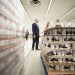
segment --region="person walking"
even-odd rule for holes
[[[29,31],[27,30],[26,30],[26,36],[25,34],[26,38],[25,36],[26,40],[28,40]]]
[[[39,39],[39,30],[38,21],[39,23],[38,19],[35,19],[35,23],[32,24],[32,33],[33,39],[32,46],[32,50],[34,50],[34,47],[36,43],[36,50],[40,50],[38,49]]]

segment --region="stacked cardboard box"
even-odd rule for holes
[[[24,13],[20,11],[24,11],[20,9],[22,8],[18,6],[20,6],[20,1],[18,0],[0,0],[0,75],[19,75],[19,73],[23,66],[24,60],[24,41],[22,35],[22,27],[23,25],[21,13],[22,14]]]

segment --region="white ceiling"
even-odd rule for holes
[[[60,19],[63,21],[70,21],[75,20],[75,8],[74,8]]]
[[[34,19],[37,18],[39,19],[40,30],[41,29],[42,31],[47,21],[53,21],[57,19],[61,19],[61,21],[65,21],[63,20],[67,21],[71,21],[75,19],[75,8],[74,10],[75,6],[75,0],[52,0],[52,2],[50,6],[49,11],[48,10],[49,5],[51,0],[38,0],[41,1],[41,5],[38,7],[34,7],[29,4],[29,0],[21,0],[21,1],[28,16],[31,21],[31,23],[34,22]],[[31,31],[31,25],[27,26],[30,28]]]

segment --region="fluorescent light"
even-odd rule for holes
[[[47,12],[45,17],[47,17],[48,13],[52,3],[52,0],[51,0],[48,7]]]
[[[74,8],[62,17],[59,19],[61,20],[66,16],[72,12],[74,9],[75,11],[75,8]]]

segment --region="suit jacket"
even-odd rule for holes
[[[39,34],[39,28],[36,23],[33,23],[32,25],[32,29],[33,35],[34,35],[38,36]]]

